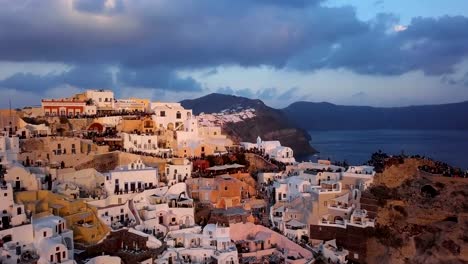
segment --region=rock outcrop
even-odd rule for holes
[[[377,221],[374,237],[368,241],[368,263],[467,263],[468,259],[468,194],[468,178],[452,178],[429,174],[418,170],[419,166],[426,165],[432,161],[417,159],[405,159],[403,164],[393,165],[376,176],[375,186],[370,189],[370,193],[382,202],[378,212]]]

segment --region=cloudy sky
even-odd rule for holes
[[[462,0],[198,0],[0,0],[0,107],[6,107],[10,99],[15,107],[40,104],[40,98],[65,96],[88,88],[112,88],[120,98],[134,96],[173,101],[197,97],[214,92],[232,94],[261,99],[273,107],[283,107],[294,101],[302,100],[352,105],[395,106],[455,102],[468,100],[468,1]]]

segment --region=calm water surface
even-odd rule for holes
[[[337,160],[341,161],[346,160],[350,163],[355,164],[360,164],[368,160],[372,153],[380,149],[385,152],[390,154],[399,154],[403,152],[408,155],[418,154],[430,157],[434,159],[446,162],[457,167],[468,168],[468,131],[446,131],[424,130],[376,130],[354,131],[308,131],[312,138],[311,145],[321,152],[316,156],[305,157],[303,160],[314,160],[318,158]]]

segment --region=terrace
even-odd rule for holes
[[[339,216],[333,216],[328,214],[323,216],[319,222],[319,225],[327,225],[339,227],[346,228],[348,221]]]

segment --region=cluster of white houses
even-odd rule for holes
[[[375,215],[361,207],[361,193],[372,184],[375,173],[374,168],[370,166],[351,166],[347,169],[333,165],[328,160],[320,160],[316,163],[308,162],[298,163],[288,166],[286,170],[280,173],[260,173],[259,181],[272,184],[270,194],[275,201],[270,211],[270,219],[273,226],[277,228],[286,236],[294,240],[309,239],[314,240],[314,234],[310,234],[310,227],[317,226],[320,231],[320,226],[336,228],[337,232],[341,230],[345,231],[350,226],[363,229],[375,226]],[[319,246],[328,254],[337,253],[331,259],[341,259],[340,263],[344,263],[341,258],[345,251],[333,251],[330,243]],[[359,260],[359,256],[355,252],[354,259]]]
[[[69,264],[76,263],[73,259],[74,249],[73,232],[67,227],[64,219],[60,217],[52,215],[45,216],[38,218],[32,218],[25,210],[24,205],[15,203],[14,198],[13,189],[10,183],[4,182],[0,184],[0,207],[1,213],[0,236],[1,241],[0,256],[0,263],[10,264],[23,263],[62,263]]]
[[[164,173],[168,182],[162,182],[157,168],[147,166],[140,160],[136,160],[124,166],[118,166],[114,169],[102,174],[92,169],[78,171],[46,169],[41,171],[36,167],[25,167],[18,162],[19,145],[17,143],[18,137],[4,136],[0,138],[4,144],[0,153],[4,158],[1,166],[7,169],[0,186],[0,209],[2,213],[0,223],[1,263],[65,263],[77,263],[73,260],[74,252],[73,231],[69,230],[63,218],[49,214],[37,219],[25,210],[25,205],[14,203],[14,185],[19,190],[23,188],[32,191],[47,190],[48,186],[44,181],[45,175],[50,174],[53,181],[50,189],[63,195],[64,199],[76,199],[80,189],[89,189],[102,186],[103,195],[95,199],[85,199],[90,207],[95,208],[98,219],[111,230],[116,231],[124,229],[147,239],[146,248],[161,248],[163,241],[169,246],[159,259],[149,259],[147,263],[179,263],[190,260],[194,263],[215,260],[222,264],[233,264],[239,262],[237,251],[229,236],[229,228],[212,228],[208,226],[203,229],[195,224],[194,202],[188,195],[187,185],[183,182],[192,175],[192,163],[186,159],[172,159],[166,164]],[[89,263],[121,263],[120,257],[100,256],[89,260]],[[184,245],[190,242],[190,246],[180,251],[181,238]],[[84,222],[80,225],[85,228],[92,225]]]
[[[359,253],[339,247],[336,240],[314,238],[313,230],[332,228],[339,230],[356,230],[374,227],[375,215],[362,205],[361,193],[372,184],[375,176],[374,168],[369,166],[351,166],[347,168],[336,166],[325,160],[297,163],[292,148],[281,146],[280,141],[263,141],[259,136],[255,143],[241,142],[241,147],[287,164],[285,171],[258,173],[257,183],[267,189],[272,204],[267,217],[275,231],[264,226],[240,222],[227,224],[215,223],[200,227],[195,220],[195,199],[201,202],[209,202],[220,208],[240,205],[256,191],[250,191],[247,183],[230,175],[195,181],[191,179],[194,167],[190,158],[226,152],[233,143],[221,130],[219,126],[203,125],[190,109],[185,109],[178,103],[164,103],[135,98],[115,99],[113,92],[106,90],[89,90],[70,98],[42,100],[42,115],[47,116],[77,116],[103,114],[95,118],[89,130],[102,132],[105,127],[117,128],[124,151],[141,154],[165,154],[163,166],[149,166],[139,158],[128,160],[101,172],[93,168],[76,170],[74,165],[93,162],[93,155],[103,151],[90,140],[78,137],[55,137],[46,125],[24,125],[18,128],[9,123],[0,134],[0,163],[1,167],[0,190],[0,263],[74,263],[74,231],[78,231],[75,237],[96,243],[96,232],[118,232],[124,230],[145,239],[145,249],[156,249],[167,246],[157,259],[148,258],[144,263],[170,264],[175,263],[213,263],[224,264],[278,262],[294,264],[314,263],[312,252],[296,243],[301,240],[321,241],[317,247],[327,259],[344,264],[351,254],[353,259],[360,260]],[[46,211],[35,215],[19,200],[15,200],[15,192],[52,192],[60,202],[48,202]],[[32,150],[20,152],[20,138],[40,137],[40,145],[26,146]],[[87,263],[121,263],[120,257],[98,256]],[[144,118],[126,118],[115,113],[145,112]],[[62,208],[69,209],[70,216],[58,216]],[[240,194],[232,194],[233,190],[238,190]],[[102,116],[110,112],[112,116]],[[231,197],[219,197],[227,194]]]

